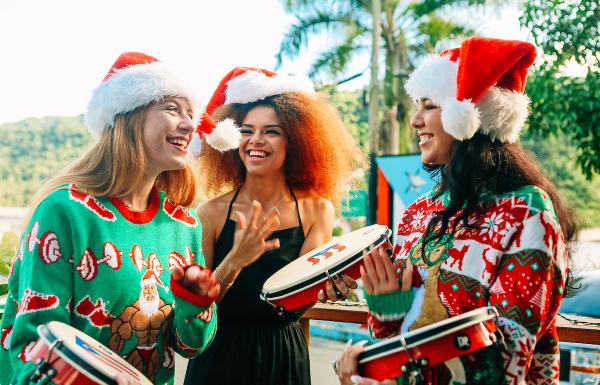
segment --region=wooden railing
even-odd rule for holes
[[[305,336],[309,342],[309,320],[312,319],[363,324],[367,322],[367,306],[346,306],[338,304],[323,304],[319,303],[305,313],[301,321]],[[569,342],[591,344],[596,344],[600,345],[600,327],[582,324],[574,324],[561,317],[557,317],[557,328],[560,341]],[[581,322],[596,323],[600,323],[600,319],[572,316],[568,315],[570,319]]]

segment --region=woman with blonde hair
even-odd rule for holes
[[[315,93],[311,82],[304,78],[280,75],[263,69],[236,67],[222,80],[206,110],[218,124],[204,118],[200,129],[214,136],[206,142],[215,143],[213,128],[239,127],[241,141],[237,151],[220,152],[206,146],[200,158],[200,174],[204,181],[205,192],[211,199],[197,209],[204,227],[203,244],[207,265],[213,268],[222,288],[219,306],[219,325],[214,344],[204,353],[188,365],[186,384],[201,383],[205,377],[215,384],[310,384],[310,372],[307,346],[296,313],[279,313],[270,305],[259,298],[263,283],[278,270],[301,255],[331,240],[334,215],[353,170],[364,165],[363,156],[345,127],[338,113],[325,96]],[[270,241],[277,242],[278,249],[265,253],[256,260],[227,256],[235,237],[236,228],[245,224],[239,214],[250,210],[260,202],[267,213],[278,212],[280,222]],[[357,285],[348,277],[340,276],[327,285],[327,291],[319,294],[321,300],[341,298]]]
[[[30,359],[29,351],[37,339],[37,326],[54,320],[69,324],[106,345],[138,369],[154,383],[173,382],[175,351],[189,358],[203,351],[214,337],[216,325],[215,304],[220,287],[211,271],[205,268],[201,245],[201,226],[195,212],[187,208],[196,200],[196,181],[186,160],[187,148],[200,117],[199,105],[193,92],[164,64],[143,53],[127,52],[119,57],[101,83],[93,92],[85,117],[86,127],[100,138],[82,157],[45,185],[31,204],[32,212],[29,216],[9,278],[9,294],[2,323],[0,384],[28,383],[36,366]],[[256,242],[256,230],[241,231],[240,241],[247,253],[263,253],[263,243]]]

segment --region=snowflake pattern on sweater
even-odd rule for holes
[[[394,259],[399,280],[409,258],[414,265],[413,284],[414,299],[410,308],[401,318],[381,320],[374,311],[368,317],[369,325],[376,337],[383,338],[410,330],[484,306],[494,306],[500,314],[499,325],[507,344],[507,352],[502,352],[503,364],[502,371],[504,383],[513,385],[530,384],[558,384],[558,363],[559,353],[555,319],[563,294],[567,265],[567,247],[548,194],[535,186],[525,186],[519,190],[501,195],[486,194],[482,198],[481,213],[469,216],[469,227],[458,226],[453,234],[446,234],[439,240],[429,242],[425,251],[426,261],[421,260],[422,236],[433,213],[442,210],[448,202],[448,195],[444,194],[434,200],[431,192],[418,199],[407,208],[399,224]],[[460,358],[467,378],[477,378],[477,365],[467,365],[469,361],[483,360],[484,353],[477,352]],[[443,370],[437,367],[427,377],[429,383],[440,384],[459,382],[452,375],[443,381],[433,372]],[[450,228],[458,216],[460,212],[450,221]],[[445,365],[444,372],[456,364]]]
[[[73,185],[65,185],[50,194],[38,205],[22,238],[18,255],[13,264],[9,281],[9,294],[2,323],[2,343],[0,347],[0,384],[28,383],[35,366],[27,356],[37,337],[36,326],[54,320],[68,323],[102,343],[125,359],[155,383],[172,383],[174,374],[174,352],[191,358],[206,348],[216,333],[216,306],[211,298],[193,294],[176,282],[169,280],[172,267],[204,263],[201,247],[201,229],[195,212],[169,202],[163,193],[153,189],[148,207],[144,212],[132,212],[120,201],[113,198],[91,196]]]

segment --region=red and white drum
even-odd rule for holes
[[[40,337],[29,353],[31,360],[37,364],[36,378],[32,379],[32,382],[45,383],[49,381],[59,385],[68,385],[72,384],[81,385],[96,384],[117,385],[117,374],[131,384],[151,385],[152,383],[136,369],[118,355],[94,339],[69,325],[61,322],[53,321],[46,324],[38,326],[38,333]]]
[[[388,241],[391,231],[385,226],[375,224],[352,232],[337,238],[318,248],[298,258],[275,273],[264,283],[262,291],[261,298],[274,306],[287,310],[297,309],[317,301],[319,291],[325,288],[325,283],[332,276],[342,272],[354,279],[358,279],[360,275],[359,267],[362,265],[363,251],[370,246],[378,246]]]
[[[361,375],[381,381],[386,379],[395,378],[404,374],[415,375],[421,368],[437,365],[453,358],[467,354],[503,341],[502,336],[496,326],[497,310],[492,307],[483,307],[403,334],[377,343],[365,346],[364,351],[358,356],[358,370]]]

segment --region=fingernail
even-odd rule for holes
[[[346,275],[343,273],[339,273],[338,275],[340,279],[344,278]]]
[[[362,380],[362,377],[358,375],[352,375],[350,378],[353,383],[356,384],[358,383],[358,381]]]
[[[345,346],[348,347],[352,345],[352,339],[349,339],[346,344]]]
[[[356,343],[359,344],[357,345],[363,346],[367,344],[368,342],[368,340],[362,340]]]

